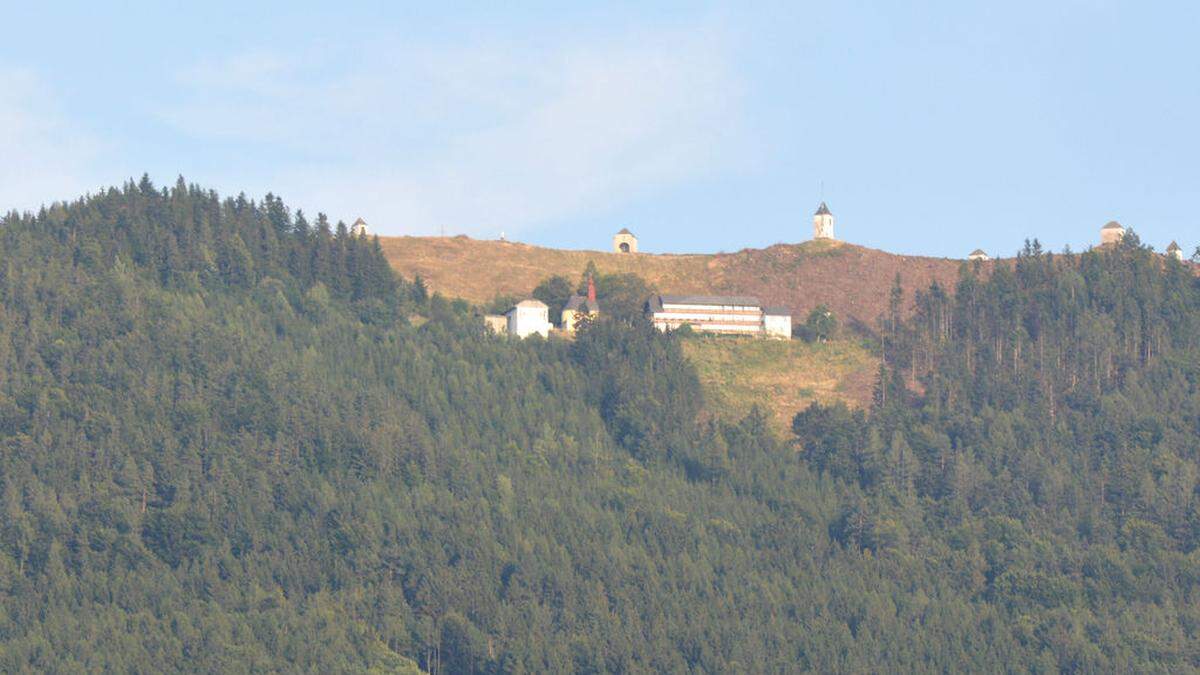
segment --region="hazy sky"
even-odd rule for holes
[[[578,248],[605,248],[613,231],[629,226],[649,251],[725,251],[809,238],[812,213],[823,195],[835,214],[841,239],[894,251],[961,257],[977,246],[1007,256],[1032,236],[1054,249],[1087,247],[1110,218],[1131,225],[1160,251],[1174,237],[1190,252],[1200,241],[1200,4],[1179,2],[874,2],[583,5],[488,3],[456,11],[430,8],[444,3],[291,3],[267,10],[245,2],[129,3],[120,11],[91,3],[0,2],[0,209],[30,208],[148,173],[161,185],[183,176],[224,193],[279,194],[290,204],[349,221],[360,215],[383,234],[464,234]]]

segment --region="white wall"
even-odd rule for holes
[[[832,215],[826,214],[814,215],[814,239],[834,239],[834,219]]]
[[[790,339],[792,335],[791,321],[791,317],[787,315],[764,315],[764,331],[768,337],[781,337],[785,339]]]
[[[701,332],[711,332],[738,333],[750,335],[759,335],[762,331],[762,326],[760,322],[756,321],[752,323],[704,322],[670,319],[666,319],[656,316],[653,321],[653,325],[661,331],[672,329],[677,329],[686,324],[692,327],[692,329]]]
[[[508,314],[508,333],[523,338],[536,333],[548,338],[551,326],[548,320],[548,308],[544,307],[514,307]]]

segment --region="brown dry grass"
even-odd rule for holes
[[[409,278],[418,274],[425,279],[431,290],[477,302],[484,302],[498,295],[527,294],[547,276],[558,274],[574,279],[582,273],[589,261],[594,261],[600,271],[605,273],[628,272],[640,275],[653,285],[674,288],[678,286],[682,292],[702,292],[704,271],[710,255],[681,255],[617,254],[594,251],[552,249],[514,242],[486,241],[460,236],[450,238],[430,237],[408,237],[380,238],[385,255],[397,271]]]
[[[672,293],[745,294],[758,296],[765,304],[790,308],[798,322],[817,304],[826,304],[842,319],[854,318],[871,325],[884,309],[893,279],[898,271],[910,300],[914,289],[927,287],[934,280],[952,286],[961,260],[900,256],[849,244],[825,241],[775,245],[765,249],[749,249],[729,254],[625,254],[543,248],[520,243],[476,240],[461,236],[450,238],[436,237],[381,237],[384,253],[395,269],[408,278],[420,274],[433,290],[481,304],[499,295],[527,295],[542,279],[558,273],[574,280],[592,260],[602,273],[629,272],[640,275],[658,291]]]

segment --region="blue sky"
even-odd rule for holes
[[[620,226],[634,230],[645,250],[661,252],[726,251],[808,239],[812,212],[823,195],[836,216],[839,237],[896,252],[962,257],[976,246],[1009,255],[1034,236],[1054,250],[1091,246],[1105,221],[1118,218],[1159,249],[1175,238],[1190,252],[1200,241],[1200,6],[1190,3],[1070,1],[1051,3],[613,3],[560,7],[561,3],[483,3],[446,10],[437,3],[292,3],[270,7],[231,2],[126,4],[120,11],[82,3],[2,3],[5,32],[0,52],[0,208],[26,209],[148,173],[164,184],[179,175],[226,193],[281,194],[288,203],[349,221],[360,215],[382,234],[464,234],[575,248],[604,248]]]

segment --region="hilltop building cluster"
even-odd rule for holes
[[[1113,220],[1108,222],[1102,227],[1100,232],[1101,246],[1107,246],[1114,245],[1123,240],[1127,233],[1127,229],[1117,221]],[[1185,258],[1184,250],[1176,241],[1172,240],[1165,250],[1165,254],[1170,257],[1183,262]]]
[[[741,335],[790,339],[792,335],[792,316],[787,308],[764,306],[757,298],[746,296],[662,295],[653,296],[646,304],[646,315],[657,329],[663,331],[676,330],[686,326],[697,332],[730,335]],[[584,321],[598,318],[601,313],[594,281],[589,277],[586,294],[573,294],[563,308],[557,330],[551,320],[548,306],[539,300],[529,299],[519,302],[505,314],[484,317],[488,327],[495,333],[512,335],[523,338],[535,334],[547,337],[553,330],[568,336],[575,333]],[[837,241],[834,228],[835,219],[826,202],[821,201],[813,216],[812,240]],[[617,254],[630,255],[638,253],[638,238],[627,228],[622,228],[612,238],[612,251]],[[1127,229],[1115,220],[1105,224],[1100,230],[1100,246],[1114,245],[1126,237]],[[970,261],[986,262],[993,260],[985,250],[977,248],[966,257]],[[1184,250],[1173,240],[1166,250],[1166,255],[1184,261]],[[360,218],[351,230],[356,234],[367,231],[365,224]]]
[[[1124,239],[1127,233],[1127,229],[1117,221],[1113,220],[1106,223],[1100,230],[1100,247],[1115,245]],[[1180,261],[1185,261],[1184,249],[1175,241],[1171,241],[1165,251],[1165,255]],[[991,261],[990,256],[981,249],[977,249],[968,254],[968,260]]]
[[[757,298],[745,296],[654,295],[646,304],[646,315],[659,331],[678,330],[686,325],[696,332],[787,339],[792,337],[791,313],[787,308],[765,307]],[[597,319],[601,313],[594,280],[589,277],[586,295],[573,294],[563,306],[558,329],[551,323],[547,303],[531,298],[517,303],[503,315],[485,315],[485,325],[494,333],[524,338],[535,334],[547,339],[553,331],[571,337],[584,322]]]
[[[600,304],[597,299],[595,281],[588,277],[586,295],[574,294],[568,300],[562,310],[558,330],[550,320],[548,304],[533,298],[519,301],[503,315],[486,315],[484,319],[485,325],[491,332],[523,338],[537,334],[546,339],[555,329],[566,335],[573,335],[584,321],[595,320],[600,316]]]
[[[661,331],[677,330],[686,326],[695,331],[705,333],[788,339],[792,337],[791,310],[779,307],[765,307],[757,298],[746,296],[715,296],[655,295],[647,303],[646,312],[653,325]],[[505,315],[485,315],[485,324],[492,332],[522,338],[537,334],[545,338],[557,330],[550,321],[548,305],[538,299],[527,299],[515,304]],[[558,331],[564,335],[573,335],[585,320],[594,320],[600,316],[600,306],[596,299],[594,283],[589,280],[588,295],[573,295],[563,308]]]

